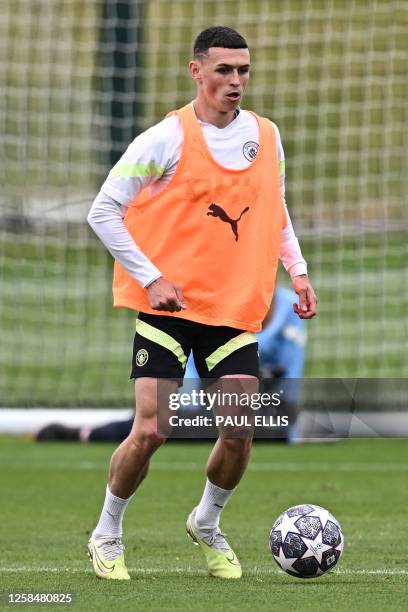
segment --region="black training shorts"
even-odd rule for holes
[[[200,378],[218,378],[225,375],[235,374],[259,376],[259,360],[256,334],[225,326],[211,326],[170,316],[139,313],[136,323],[136,332],[134,341],[131,378],[145,377],[182,379],[190,352],[193,351],[194,361]]]

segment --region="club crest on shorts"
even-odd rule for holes
[[[246,159],[251,162],[255,160],[259,147],[258,143],[257,143],[253,141],[249,141],[244,144],[243,149],[243,154]]]
[[[141,350],[140,348],[136,355],[136,362],[138,366],[143,366],[147,363],[149,356],[147,350],[142,348]]]

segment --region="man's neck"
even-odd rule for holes
[[[205,105],[201,103],[197,98],[193,102],[193,107],[197,118],[202,122],[214,125],[215,126],[220,129],[222,129],[229,125],[237,116],[239,114],[239,110],[231,111],[224,113],[219,112],[215,109],[209,108]]]

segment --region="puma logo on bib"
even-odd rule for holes
[[[236,219],[231,219],[227,213],[219,205],[212,203],[209,207],[209,212],[207,212],[207,216],[219,217],[221,221],[229,223],[233,232],[235,236],[235,241],[238,241],[238,224],[243,214],[250,210],[248,206],[241,212],[240,216]]]

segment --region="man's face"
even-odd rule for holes
[[[250,56],[248,49],[229,49],[213,47],[208,50],[208,55],[190,62],[190,71],[193,79],[197,81],[199,96],[212,108],[220,112],[228,112],[237,108],[241,100],[249,78]]]

